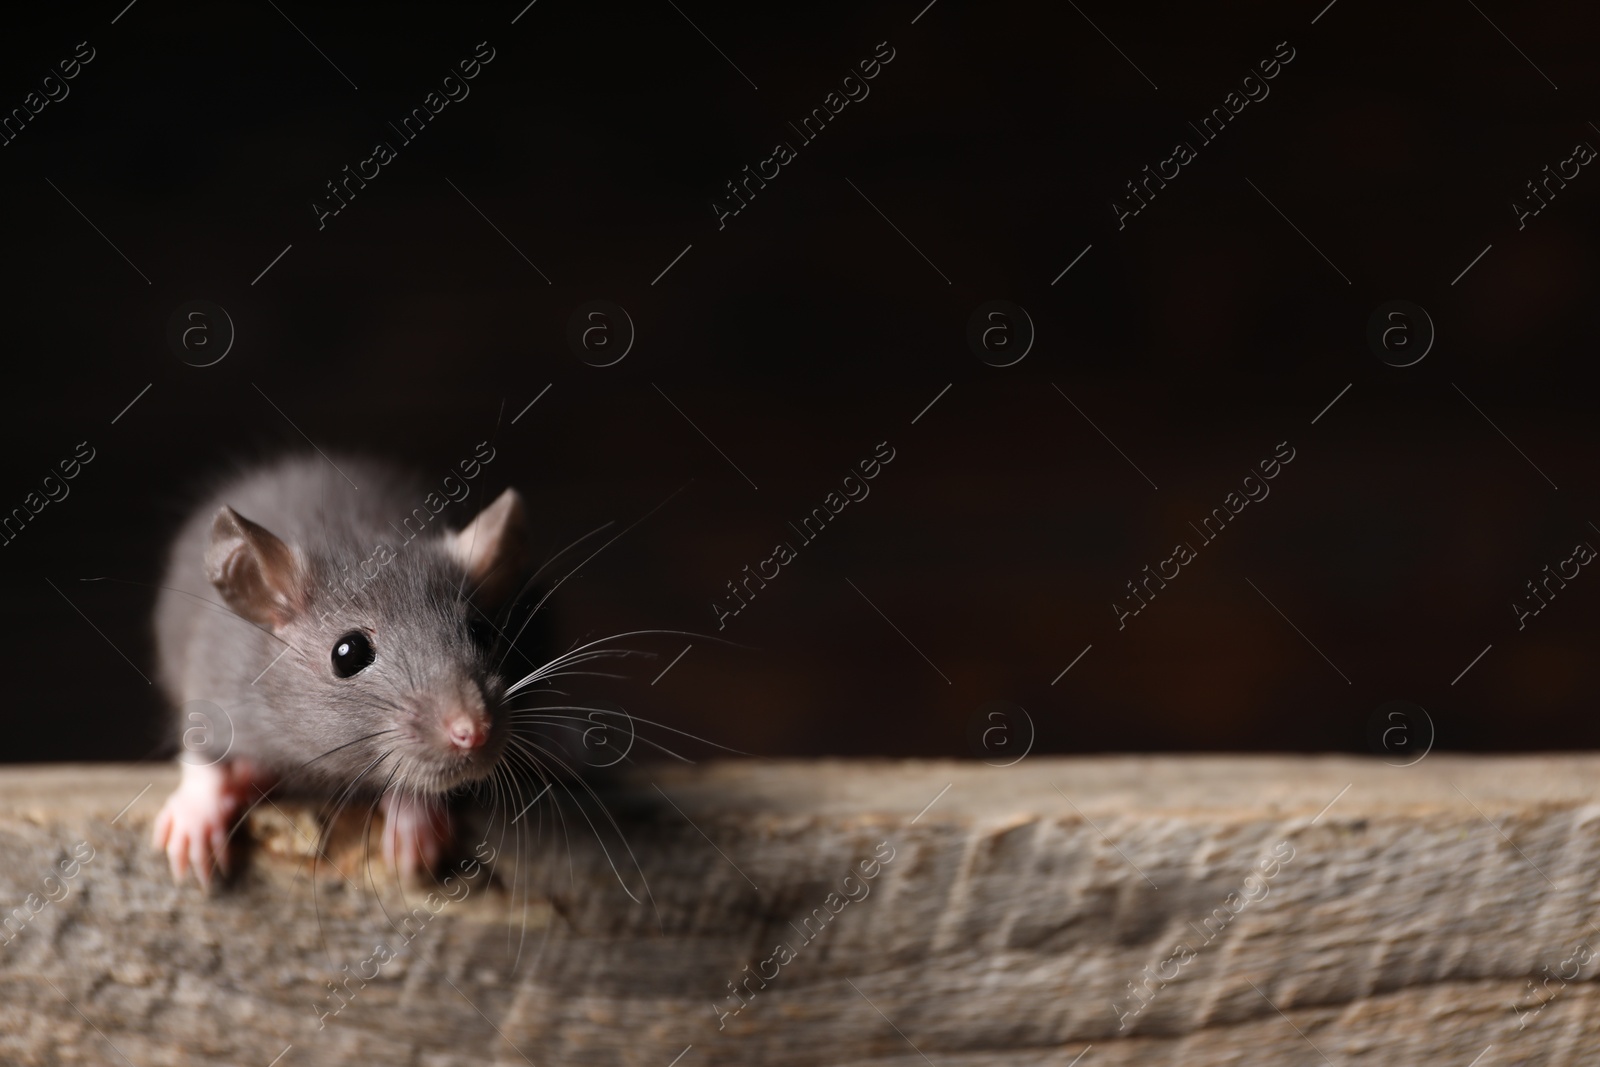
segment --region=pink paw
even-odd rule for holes
[[[179,882],[192,869],[202,886],[209,888],[213,866],[228,874],[228,836],[242,800],[242,785],[226,765],[204,766],[184,764],[179,788],[168,798],[154,821],[153,846],[166,852],[174,881]]]
[[[385,819],[382,840],[383,855],[386,863],[404,877],[409,878],[435,870],[452,838],[452,831],[448,812],[442,801],[427,801],[408,796],[401,796],[391,792],[384,795],[382,803]]]

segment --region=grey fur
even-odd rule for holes
[[[207,701],[222,709],[233,736],[228,757],[248,759],[295,788],[342,789],[361,777],[361,786],[432,794],[489,774],[505,745],[509,724],[501,706],[506,681],[495,673],[489,651],[471,640],[472,589],[463,564],[445,550],[443,518],[435,517],[409,540],[402,520],[423,506],[426,488],[395,467],[360,459],[334,456],[338,471],[319,455],[282,459],[227,481],[186,520],[173,545],[155,614],[160,685],[179,712],[190,701]],[[309,575],[306,608],[274,633],[233,612],[206,576],[205,561],[216,513],[225,504],[288,543]],[[450,702],[483,708],[491,719],[491,742],[468,758],[441,748],[430,733]],[[335,676],[330,653],[338,638],[354,630],[370,632],[377,657],[369,667],[347,679]],[[378,544],[388,545],[396,555],[382,567],[371,562]],[[480,605],[492,617],[495,605]]]

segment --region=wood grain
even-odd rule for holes
[[[0,1003],[0,1062],[27,1064],[340,1064],[673,1064],[867,1065],[1410,1064],[1590,1063],[1600,1042],[1595,946],[1599,757],[1431,757],[1408,769],[1341,757],[1031,759],[1004,770],[966,763],[736,762],[639,770],[600,784],[605,810],[553,788],[507,833],[466,813],[461,848],[497,858],[433,889],[397,886],[378,861],[364,862],[361,817],[341,820],[324,857],[314,854],[317,811],[288,799],[260,805],[249,821],[242,874],[218,892],[174,886],[147,840],[151,819],[177,777],[170,766],[59,766],[0,770]]]

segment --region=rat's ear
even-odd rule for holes
[[[216,513],[212,526],[211,544],[205,555],[206,575],[232,610],[247,620],[272,628],[281,627],[299,614],[306,607],[306,589],[302,569],[288,545],[263,527],[241,516],[230,507],[223,504]]]
[[[476,588],[474,596],[486,611],[501,606],[505,598],[513,593],[523,578],[530,559],[526,511],[522,499],[515,489],[508,488],[459,532],[445,535],[444,543],[447,553],[466,569],[468,579]]]

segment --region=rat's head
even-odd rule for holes
[[[329,529],[304,543],[289,543],[225,505],[216,512],[205,562],[208,577],[234,612],[280,638],[291,651],[256,681],[286,749],[319,757],[306,774],[347,784],[361,775],[364,787],[436,793],[489,776],[504,749],[510,725],[502,709],[505,682],[494,669],[495,617],[518,592],[528,564],[526,515],[519,495],[509,488],[461,531],[416,537],[395,550],[361,545],[356,534]]]

